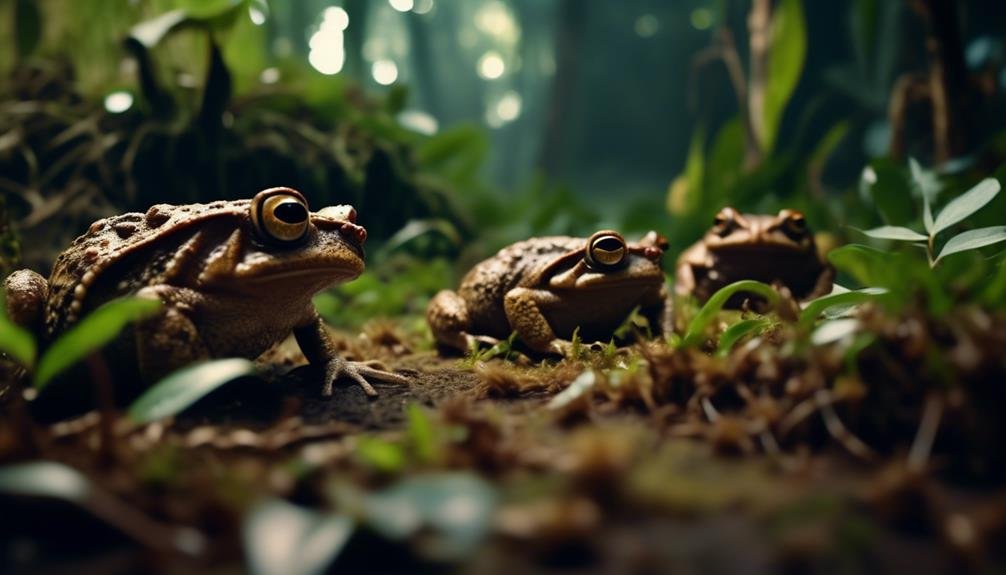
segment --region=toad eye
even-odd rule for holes
[[[618,233],[611,231],[596,232],[587,242],[586,261],[588,266],[603,270],[609,270],[617,267],[624,262],[628,250],[625,241]]]
[[[309,220],[309,212],[305,199],[293,190],[280,188],[261,192],[257,195],[252,204],[253,223],[262,236],[281,243],[290,243],[295,242],[303,238],[307,231]]]
[[[792,212],[787,215],[782,227],[783,232],[792,240],[799,241],[808,235],[808,228],[806,220],[804,216],[797,212]]]
[[[725,238],[739,228],[739,225],[732,211],[723,210],[714,217],[713,231],[719,236]]]

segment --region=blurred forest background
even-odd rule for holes
[[[745,210],[805,209],[815,229],[844,234],[845,225],[918,222],[920,212],[909,188],[908,157],[966,184],[995,173],[1006,153],[1004,106],[1006,5],[993,0],[712,1],[444,0],[335,1],[197,0],[68,1],[6,0],[0,59],[0,177],[5,213],[17,234],[5,233],[4,269],[18,260],[40,269],[94,218],[160,202],[182,203],[249,196],[263,187],[286,184],[303,190],[314,204],[349,202],[356,206],[372,237],[372,268],[401,254],[458,259],[458,266],[433,266],[435,277],[413,277],[399,266],[392,275],[431,288],[451,282],[457,271],[509,241],[544,233],[585,233],[609,225],[631,234],[654,228],[670,237],[673,254],[700,235],[717,209],[729,203]],[[1005,212],[1001,197],[985,219],[996,220]]]

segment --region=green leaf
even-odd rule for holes
[[[928,241],[928,236],[916,232],[908,228],[897,226],[883,226],[868,230],[858,230],[862,233],[872,238],[903,241]]]
[[[164,378],[141,395],[129,408],[128,415],[131,420],[137,423],[149,423],[167,417],[174,416],[222,385],[237,378],[255,373],[254,364],[249,360],[238,358],[229,358],[198,363],[178,370]]]
[[[706,303],[699,311],[689,324],[682,342],[683,346],[693,346],[699,344],[705,336],[706,331],[722,308],[733,295],[740,292],[750,292],[765,298],[773,308],[778,304],[779,295],[771,286],[754,280],[743,280],[725,286],[712,295]]]
[[[377,437],[359,437],[356,446],[356,456],[377,470],[387,473],[394,473],[399,471],[405,466],[406,460],[405,452],[400,445]]]
[[[773,14],[771,25],[771,43],[768,56],[768,76],[765,88],[764,121],[765,130],[761,144],[767,152],[773,149],[778,131],[785,109],[797,86],[803,69],[807,46],[806,27],[801,0],[780,0]]]
[[[913,184],[916,190],[921,197],[926,198],[931,202],[935,201],[942,188],[942,185],[936,173],[931,170],[926,170],[913,158],[909,158],[909,166]]]
[[[427,414],[420,405],[413,403],[407,407],[408,429],[408,434],[417,456],[420,461],[428,463],[435,460],[437,452],[437,448],[434,429]]]
[[[924,197],[923,200],[923,222],[926,233],[932,235],[934,226],[935,225],[932,210],[931,204],[928,198]]]
[[[861,284],[874,286],[885,284],[891,264],[891,254],[868,246],[857,244],[851,244],[834,249],[828,253],[828,259],[836,268],[849,274]]]
[[[210,28],[226,28],[233,24],[238,14],[242,13],[247,3],[243,0],[220,0],[193,4],[193,9],[177,9],[169,11],[133,26],[130,30],[128,41],[137,43],[148,50],[154,48],[167,37],[178,30],[191,26],[198,26]]]
[[[704,152],[705,140],[705,130],[699,126],[693,133],[684,170],[672,183],[668,191],[667,200],[668,212],[676,216],[685,216],[694,214],[701,205],[705,167],[705,156]]]
[[[455,183],[474,181],[488,152],[489,145],[487,135],[478,127],[471,125],[461,125],[441,132],[425,141],[416,148],[416,161],[423,169],[437,174]]]
[[[937,216],[931,233],[935,235],[966,218],[981,209],[997,195],[1001,188],[999,181],[988,177],[972,189],[951,201],[946,206]]]
[[[42,20],[39,10],[37,0],[16,0],[14,5],[15,15],[14,19],[15,25],[16,54],[19,61],[23,61],[34,52],[38,45],[42,35]]]
[[[438,560],[458,560],[474,552],[491,530],[497,499],[495,491],[489,483],[470,473],[439,473],[409,477],[379,493],[368,496],[365,501],[363,519],[372,528],[390,539],[404,539],[423,532],[424,552]]]
[[[799,325],[804,328],[809,328],[819,316],[827,310],[839,306],[847,306],[859,304],[872,299],[876,296],[887,293],[885,288],[866,288],[860,290],[829,294],[813,300],[800,312]]]
[[[60,463],[44,461],[33,462],[11,465],[0,468],[0,492],[21,496],[52,497],[82,504],[87,501],[92,492],[92,486],[88,479],[77,471]]]
[[[37,349],[35,339],[29,331],[14,323],[6,316],[4,304],[0,299],[0,353],[6,353],[25,368],[31,369],[34,364]]]
[[[935,259],[934,264],[947,256],[964,251],[976,249],[995,244],[1006,240],[1006,226],[993,226],[964,232],[949,239]]]
[[[170,32],[186,22],[189,16],[187,11],[180,9],[176,9],[164,13],[156,17],[138,24],[130,30],[130,39],[149,49],[159,44]]]
[[[760,333],[772,325],[772,321],[767,318],[752,318],[743,320],[733,324],[722,333],[719,340],[716,352],[716,356],[725,357],[738,341],[750,334]]]
[[[811,336],[811,342],[818,346],[836,342],[852,335],[859,329],[859,320],[852,318],[843,318],[828,321],[823,323],[815,330]]]
[[[160,301],[146,298],[128,297],[110,301],[92,312],[54,341],[41,358],[35,371],[34,386],[40,390],[57,375],[114,340],[127,324],[138,321],[156,314],[161,306]]]
[[[874,204],[885,222],[891,222],[902,223],[912,221],[916,215],[916,209],[912,196],[910,184],[902,168],[890,160],[884,159],[878,159],[871,162],[862,172],[859,187],[860,194],[865,200]]]
[[[343,550],[356,528],[355,522],[351,518],[341,515],[323,514],[277,499],[270,499],[256,506],[244,520],[242,536],[249,569],[254,575],[270,575],[280,573],[294,575],[318,575],[327,572],[328,568]]]

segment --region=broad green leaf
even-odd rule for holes
[[[873,203],[886,223],[904,223],[912,221],[916,216],[916,210],[911,191],[910,183],[902,167],[887,159],[875,159],[862,172],[859,185],[860,194],[864,200]]]
[[[964,251],[976,249],[995,244],[1006,240],[1006,226],[994,226],[967,231],[962,233],[949,239],[944,246],[935,260],[934,264],[947,256]]]
[[[769,285],[753,280],[743,280],[725,286],[713,294],[692,320],[689,324],[682,342],[683,346],[693,346],[699,344],[703,340],[706,331],[728,300],[735,294],[741,292],[750,292],[765,298],[773,308],[778,304],[779,294]]]
[[[161,307],[160,301],[144,298],[128,297],[110,301],[92,312],[54,341],[39,360],[34,379],[34,386],[40,390],[57,375],[114,340],[126,325],[154,315]]]
[[[20,326],[12,322],[5,314],[4,303],[0,299],[0,353],[6,353],[21,365],[30,369],[34,365],[36,353],[36,343],[32,334]]]
[[[148,50],[154,48],[169,35],[182,28],[195,25],[209,27],[226,27],[232,24],[236,16],[242,12],[246,2],[242,0],[217,0],[194,4],[191,9],[175,9],[140,23],[131,28],[129,35],[129,41],[138,43]]]
[[[838,306],[850,306],[868,301],[879,295],[887,293],[887,289],[879,288],[867,288],[860,290],[829,294],[812,300],[800,313],[799,322],[800,326],[809,329],[820,315],[830,308]]]
[[[328,571],[329,567],[342,551],[357,527],[351,518],[342,515],[322,514],[275,498],[257,505],[244,520],[242,535],[249,571],[256,575],[288,574],[293,575],[319,575]]]
[[[881,239],[904,241],[928,241],[928,236],[916,232],[908,228],[897,226],[882,226],[868,230],[859,230],[864,234],[870,237]]]
[[[45,461],[37,461],[0,467],[0,492],[21,496],[52,497],[82,504],[91,496],[92,488],[90,481],[77,471],[63,464]]]
[[[694,214],[701,205],[703,189],[703,181],[705,169],[705,130],[700,127],[693,132],[684,170],[672,183],[668,190],[668,194],[666,199],[668,212],[676,216],[684,216]]]
[[[891,254],[868,246],[857,244],[850,244],[834,249],[828,253],[828,259],[839,270],[848,273],[862,285],[884,285],[890,271],[891,259]]]
[[[772,17],[771,28],[771,43],[768,56],[768,76],[765,88],[764,117],[764,132],[761,144],[766,151],[772,151],[785,109],[797,86],[803,69],[807,46],[806,27],[801,0],[781,0],[777,5]]]
[[[188,12],[181,9],[176,9],[164,13],[156,17],[138,24],[130,30],[130,38],[146,48],[150,49],[154,47],[173,30],[188,20]]]
[[[409,477],[383,491],[367,497],[364,506],[363,520],[376,531],[391,539],[404,539],[423,532],[424,552],[439,560],[458,560],[472,553],[491,530],[497,498],[492,486],[475,475],[467,473],[439,473]]]
[[[963,220],[983,207],[997,195],[1001,188],[999,181],[988,177],[967,192],[951,201],[946,206],[936,217],[932,233],[936,234]]]
[[[924,169],[914,158],[909,158],[910,173],[912,178],[912,183],[919,196],[932,202],[934,202],[942,188],[942,184],[934,171]]]
[[[717,356],[723,357],[727,355],[737,342],[747,335],[759,333],[772,325],[771,319],[763,318],[753,318],[742,320],[733,324],[722,333],[719,340],[716,352]]]
[[[811,342],[815,345],[823,345],[839,341],[854,334],[859,328],[859,320],[852,318],[845,318],[827,321],[823,323],[815,329],[811,336]]]
[[[237,378],[254,373],[254,365],[251,361],[240,358],[229,358],[198,363],[178,370],[164,378],[141,395],[130,407],[128,413],[130,419],[137,423],[149,423],[167,417],[174,416],[222,385]]]
[[[706,207],[713,206],[718,207],[728,202],[731,190],[741,176],[743,170],[745,149],[744,138],[744,128],[740,118],[735,116],[720,127],[713,141],[705,166],[704,179],[702,185],[705,194],[702,199]]]

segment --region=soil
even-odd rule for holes
[[[489,536],[472,552],[448,558],[429,553],[423,534],[397,541],[361,527],[329,569],[338,572],[758,573],[864,571],[945,573],[1001,567],[1006,523],[1006,496],[999,481],[960,481],[940,454],[921,470],[908,469],[905,442],[865,460],[828,437],[820,420],[772,451],[750,439],[728,406],[742,404],[736,395],[706,395],[724,411],[716,425],[694,419],[685,390],[646,388],[631,378],[620,389],[605,378],[603,390],[559,407],[548,403],[586,370],[622,365],[638,351],[627,350],[615,358],[597,355],[578,361],[477,362],[414,349],[395,337],[379,344],[344,336],[340,341],[347,359],[373,359],[413,380],[409,387],[373,382],[380,395],[369,399],[359,386],[341,381],[330,398],[320,396],[321,376],[288,344],[260,359],[264,377],[236,380],[199,401],[171,422],[136,428],[116,418],[113,448],[102,447],[101,417],[95,412],[68,423],[33,428],[35,447],[10,439],[17,425],[16,404],[9,395],[0,451],[6,463],[42,458],[65,463],[82,472],[102,490],[162,526],[193,528],[209,540],[210,550],[194,558],[162,550],[103,511],[46,498],[4,495],[0,572],[120,573],[162,571],[235,572],[243,568],[242,526],[247,510],[264,497],[278,497],[307,508],[338,513],[345,503],[331,495],[334,486],[348,483],[373,494],[410,477],[441,473],[469,474],[487,481],[500,498]],[[402,448],[405,460],[389,469],[359,453],[361,441],[369,437]],[[411,417],[418,407],[438,435],[436,455],[422,457]],[[693,358],[649,356],[650,365],[667,361],[670,381],[694,368]]]

